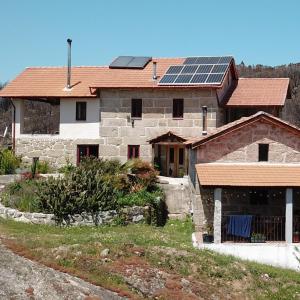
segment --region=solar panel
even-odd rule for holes
[[[196,73],[210,73],[213,67],[213,65],[199,65],[198,69],[197,69]]]
[[[233,58],[229,56],[222,57],[188,57],[182,65],[178,65],[170,66],[165,74],[160,81],[159,84],[164,85],[190,85],[213,84],[221,84],[224,77],[226,73]]]
[[[164,75],[162,79],[161,79],[159,83],[162,84],[170,84],[174,83],[175,79],[176,79],[177,75]]]
[[[219,64],[221,65],[214,65],[212,69],[211,73],[223,73],[227,70],[228,64],[221,64],[223,65]]]
[[[226,57],[220,57],[219,65],[220,64],[224,64],[222,63],[226,64],[224,63],[230,63],[233,58],[232,56],[228,56]]]
[[[191,74],[195,73],[198,68],[198,65],[188,65],[184,66],[184,67],[181,73],[184,74]]]
[[[195,74],[190,82],[191,83],[197,83],[201,84],[202,82],[202,84],[206,82],[207,79],[209,74]]]
[[[130,56],[118,56],[109,66],[109,68],[122,68],[143,69],[152,59],[151,57],[147,57],[137,56],[138,57]]]
[[[224,75],[223,73],[218,73],[214,74],[209,74],[208,79],[207,77],[206,83],[221,83]]]
[[[184,66],[177,65],[175,66],[170,66],[166,73],[167,74],[179,74],[183,68]]]
[[[185,84],[189,83],[192,78],[193,75],[178,75],[178,76],[175,81],[174,83],[181,84]]]

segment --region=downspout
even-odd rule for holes
[[[16,129],[15,131],[16,125],[16,108],[12,100],[12,98],[9,98],[10,101],[13,107],[13,117],[12,132],[12,148],[14,155],[15,153],[15,133]]]

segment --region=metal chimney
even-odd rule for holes
[[[72,41],[71,39],[67,39],[68,47],[68,61],[67,78],[67,84],[66,88],[69,89],[71,89],[71,45]]]
[[[203,124],[202,131],[202,135],[207,135],[207,106],[202,106],[202,116]]]
[[[153,61],[153,77],[152,75],[153,80],[156,80],[157,78],[157,62]]]

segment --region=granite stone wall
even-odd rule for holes
[[[100,146],[100,155],[104,157],[111,157],[118,158],[124,163],[127,159],[127,145],[140,145],[140,157],[151,162],[152,156],[152,151],[151,146],[147,141],[152,138],[170,131],[186,137],[201,136],[202,132],[202,106],[208,106],[208,131],[209,131],[223,124],[223,111],[218,106],[216,96],[214,90],[186,90],[188,91],[180,90],[176,91],[170,90],[143,90],[139,91],[127,90],[107,90],[101,91],[100,100],[100,135],[103,142]],[[143,103],[142,119],[134,120],[132,124],[131,115],[131,98],[137,98],[142,99]],[[184,119],[172,119],[172,105],[175,98],[184,98]]]
[[[11,219],[15,221],[27,223],[38,224],[51,225],[55,225],[55,219],[53,214],[37,213],[22,212],[16,209],[9,208],[4,206],[0,203],[0,217],[7,219]],[[134,207],[130,207],[122,209],[119,215],[115,210],[100,212],[96,215],[98,225],[103,225],[113,223],[114,219],[121,215],[127,223],[136,223],[145,220],[146,215],[148,211],[148,207]],[[72,226],[93,226],[95,225],[93,217],[89,214],[82,214],[80,215],[74,215],[72,220],[70,224]]]
[[[268,123],[258,122],[246,126],[226,136],[223,136],[198,148],[197,149],[197,163],[219,162],[240,163],[258,162],[258,145],[261,143],[269,144],[269,163],[300,163],[300,144],[299,137],[285,129],[279,128],[277,125],[276,127]]]
[[[45,136],[33,135],[16,139],[16,154],[22,156],[22,161],[31,165],[33,157],[38,157],[42,161],[47,161],[54,167],[60,167],[66,164],[67,160],[76,165],[77,159],[77,145],[82,144],[97,144],[101,143],[101,139],[61,139],[56,136]]]

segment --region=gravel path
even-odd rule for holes
[[[28,299],[35,300],[41,299],[46,300],[70,299],[75,300],[79,299],[90,300],[121,300],[125,299],[112,292],[88,283],[80,279],[44,266],[17,255],[4,247],[0,241],[0,300],[5,299],[24,300]]]

